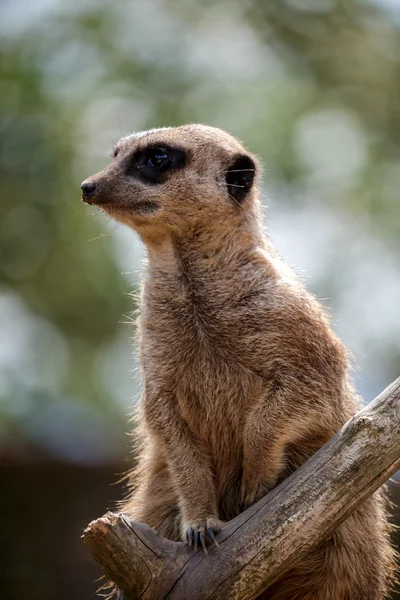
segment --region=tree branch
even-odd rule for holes
[[[296,563],[316,544],[322,540],[364,500],[380,487],[400,466],[400,377],[372,402],[351,419],[335,436],[298,470],[257,503],[225,525],[218,536],[219,548],[211,547],[208,556],[200,552],[196,554],[183,543],[176,543],[159,537],[156,532],[143,524],[129,519],[126,515],[109,513],[88,525],[84,533],[83,540],[108,577],[117,584],[123,600],[181,600],[188,598],[195,600],[237,598],[252,600]]]

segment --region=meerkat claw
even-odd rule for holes
[[[201,532],[200,535],[200,540],[204,554],[208,555],[208,552],[206,548],[205,537],[203,532]]]
[[[194,552],[197,552],[198,546],[198,533],[199,535],[198,528],[196,527],[193,528],[194,540]]]
[[[214,532],[211,527],[207,527],[207,534],[215,546],[218,547],[219,545],[216,539]]]
[[[187,531],[187,535],[188,543],[189,547],[191,547],[193,543],[193,532],[191,527],[189,527]]]

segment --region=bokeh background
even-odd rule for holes
[[[351,349],[357,365],[354,375],[358,389],[367,402],[400,374],[400,195],[400,1],[283,0],[279,2],[260,0],[81,0],[3,0],[0,4],[1,89],[0,98],[0,365],[1,597],[5,600],[94,599],[100,572],[79,540],[84,525],[115,505],[124,492],[119,476],[129,467],[129,416],[141,386],[132,344],[134,299],[129,294],[137,289],[143,252],[135,235],[80,202],[79,182],[107,165],[106,153],[120,135],[150,127],[202,122],[227,129],[258,154],[265,166],[264,204],[266,225],[279,251],[304,276],[308,286],[332,311],[334,327]],[[392,485],[393,519],[400,521],[400,486]]]

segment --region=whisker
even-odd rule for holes
[[[110,141],[112,145],[112,146],[111,150],[108,151],[103,155],[111,158],[115,157],[114,156],[114,152],[118,144],[118,138],[112,138],[108,136],[108,138]]]
[[[144,224],[142,226],[144,230],[145,231],[147,236],[150,238],[150,237],[149,233]]]
[[[111,232],[113,232],[113,233],[119,230],[117,229],[120,229],[121,225],[121,223],[120,223],[116,221],[115,221],[112,228],[111,227]]]
[[[135,324],[137,319],[132,317],[128,315],[123,314],[122,317],[126,318],[127,319],[129,323],[131,323]],[[120,323],[124,323],[125,322],[121,321],[120,322]],[[126,321],[125,323],[126,324]]]
[[[243,211],[244,209],[244,208],[234,197],[230,195],[227,191],[220,183],[216,182],[219,187],[228,194],[229,197],[237,204],[238,204]]]
[[[117,117],[119,126],[122,138],[123,136],[124,138],[124,135],[120,119],[120,116],[118,112]]]
[[[244,185],[230,184],[229,183],[229,187],[245,188],[245,186]]]
[[[235,170],[231,169],[228,169],[226,172],[226,173],[231,172],[255,172],[255,169],[239,169]]]
[[[104,237],[107,237],[111,234],[100,233],[100,235],[93,238],[88,239],[88,242],[91,242],[95,241]]]

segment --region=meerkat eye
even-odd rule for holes
[[[166,153],[161,151],[162,152],[156,152],[151,155],[148,159],[146,165],[147,167],[154,168],[160,168],[164,166],[169,162],[169,158],[167,154]]]
[[[158,146],[150,146],[139,151],[132,155],[127,163],[126,174],[133,177],[138,177],[144,182],[151,184],[160,184],[164,182],[171,172],[172,172],[184,167],[186,161],[185,152],[181,149],[165,144]]]
[[[163,171],[167,170],[170,166],[170,158],[167,149],[162,147],[151,147],[140,153],[136,160],[137,169],[142,170],[146,170]]]

